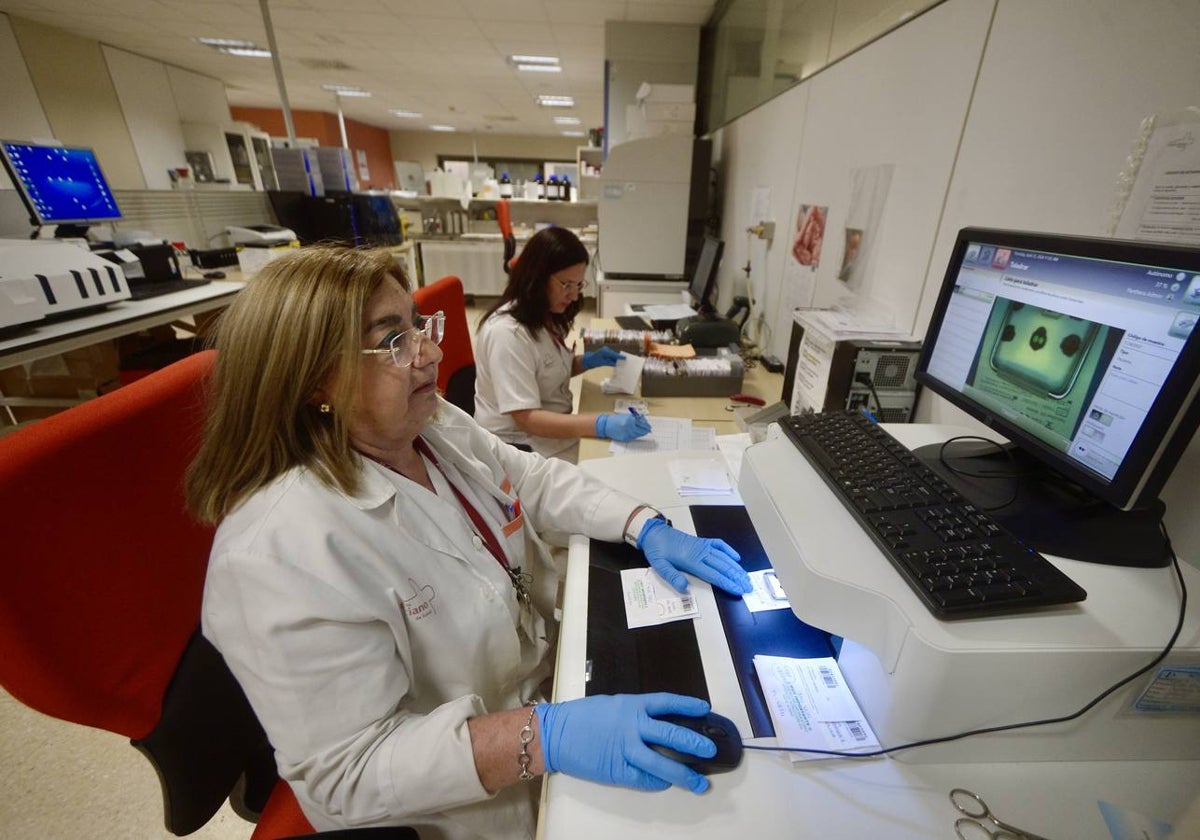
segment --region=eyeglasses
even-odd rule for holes
[[[553,278],[560,286],[564,292],[572,292],[581,295],[588,285],[586,280],[576,283],[568,282],[558,278]]]
[[[435,344],[440,344],[444,335],[445,315],[442,310],[430,316],[416,316],[417,325],[402,332],[389,334],[378,348],[364,349],[360,352],[365,355],[390,354],[391,360],[396,367],[403,368],[411,366],[418,356],[422,339],[426,339]]]

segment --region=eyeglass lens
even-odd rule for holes
[[[396,336],[390,341],[389,346],[393,363],[399,367],[411,366],[417,357],[422,339],[427,339],[436,344],[440,344],[444,333],[445,315],[440,312],[434,315],[422,317],[422,323]]]

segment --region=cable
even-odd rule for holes
[[[960,476],[987,479],[994,478],[1014,480],[1013,490],[1009,498],[999,504],[988,506],[979,506],[980,510],[987,512],[1000,510],[1014,503],[1020,495],[1020,479],[1034,474],[1015,470],[1009,472],[995,471],[972,472],[956,467],[948,461],[945,454],[948,446],[955,442],[965,440],[977,440],[994,446],[1000,453],[1005,455],[1014,468],[1018,465],[1011,451],[998,442],[985,437],[974,435],[961,435],[950,438],[943,442],[938,451],[938,462],[949,471]]]
[[[1180,599],[1179,614],[1174,630],[1164,648],[1148,663],[1104,690],[1073,713],[1063,716],[974,729],[950,735],[925,739],[871,751],[854,753],[841,751],[775,746],[743,745],[745,749],[809,753],[844,758],[872,758],[914,748],[951,742],[975,736],[1062,723],[1078,719],[1115,692],[1152,669],[1164,660],[1173,648],[1182,630],[1186,617],[1187,589],[1178,559],[1164,525],[1160,521],[1160,528],[1175,571],[1180,588]]]

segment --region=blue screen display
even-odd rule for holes
[[[121,213],[99,166],[92,149],[45,146],[5,142],[3,147],[10,170],[39,224],[49,224],[121,219]]]

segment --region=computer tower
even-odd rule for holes
[[[816,331],[797,318],[793,323],[781,398],[794,414],[810,411],[854,410],[866,408],[881,422],[910,422],[914,412],[919,388],[914,376],[921,345],[920,341],[883,339],[839,338]]]

